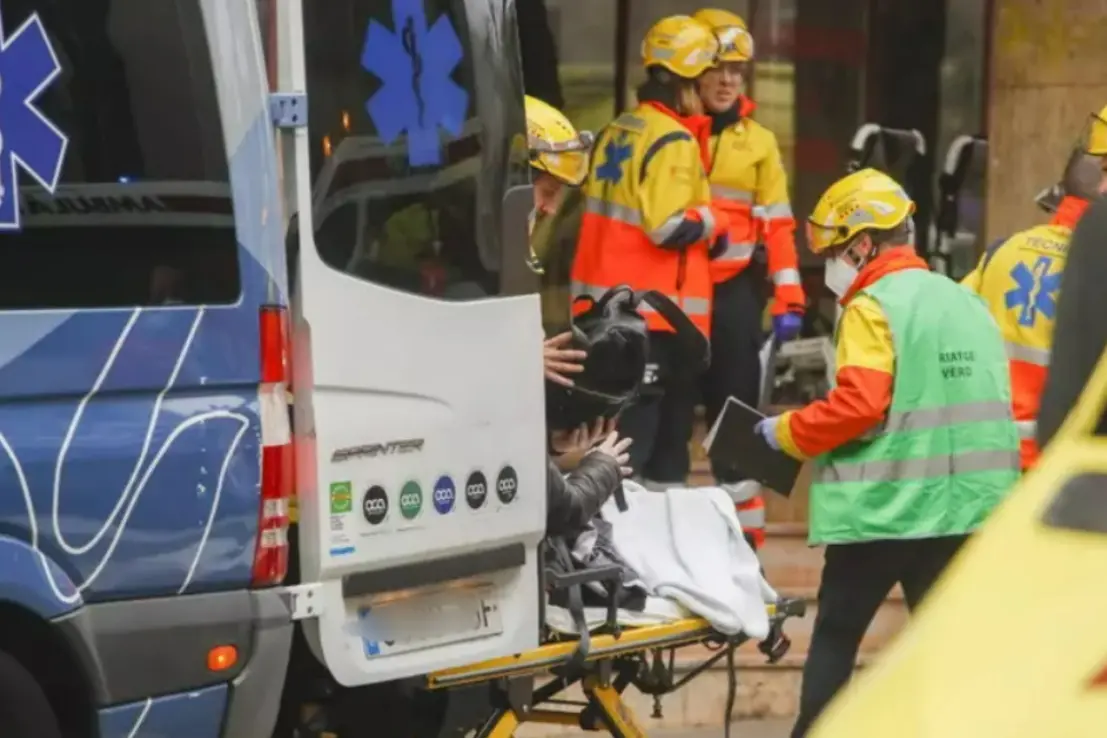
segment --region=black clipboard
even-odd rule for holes
[[[783,452],[772,449],[754,428],[766,415],[733,397],[729,397],[715,423],[706,436],[703,444],[712,460],[740,468],[746,478],[755,480],[786,498],[790,495],[800,471],[801,463]]]

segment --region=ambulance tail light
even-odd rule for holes
[[[290,382],[290,348],[287,309],[279,306],[262,306],[260,315],[261,382],[259,386],[259,400],[262,450],[261,467],[261,494],[258,532],[252,574],[252,585],[256,587],[279,585],[286,577],[289,561],[289,511],[293,490],[293,450],[287,393]]]

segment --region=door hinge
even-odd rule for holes
[[[278,92],[269,94],[269,107],[271,122],[276,128],[289,129],[307,127],[307,95],[303,92]]]
[[[291,614],[291,619],[295,621],[320,617],[323,612],[322,583],[311,583],[291,586],[285,588],[285,593]]]

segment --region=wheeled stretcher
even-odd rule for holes
[[[725,721],[727,736],[736,694],[734,650],[749,638],[743,634],[730,636],[720,633],[702,618],[688,617],[655,625],[623,626],[616,604],[620,571],[614,567],[565,574],[543,573],[546,593],[564,589],[568,593],[569,613],[576,625],[576,634],[564,634],[544,626],[545,644],[528,652],[431,673],[427,678],[427,687],[434,691],[485,684],[490,688],[494,711],[477,732],[477,738],[510,738],[523,722],[572,726],[591,731],[605,731],[616,738],[642,738],[648,734],[621,696],[629,685],[655,698],[655,716],[660,716],[660,697],[678,689],[721,660],[726,658],[729,684]],[[771,664],[783,657],[791,645],[781,626],[789,618],[805,615],[805,601],[785,599],[766,605],[770,619],[770,635],[758,645]],[[592,628],[582,605],[582,586],[599,581],[611,585],[606,617],[600,627]],[[674,654],[677,649],[702,644],[714,653],[678,679],[674,673]],[[579,683],[586,700],[574,702],[560,698],[566,690]]]

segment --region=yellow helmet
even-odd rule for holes
[[[537,169],[548,173],[563,182],[572,186],[579,186],[587,174],[592,137],[587,131],[578,133],[568,119],[557,109],[541,100],[528,95],[525,98],[525,106],[530,164]]]
[[[1091,115],[1086,138],[1084,142],[1086,153],[1095,156],[1107,157],[1107,105],[1098,112]]]
[[[846,243],[863,230],[890,230],[901,224],[915,212],[915,204],[900,185],[885,173],[871,168],[866,168],[850,174],[831,185],[818,200],[807,222],[808,246],[816,254]]]
[[[661,19],[648,30],[643,40],[641,50],[642,59],[644,67],[660,66],[679,77],[687,79],[695,79],[716,63],[718,42],[710,28],[689,16],[675,15]]]
[[[718,62],[748,62],[754,57],[754,46],[753,39],[744,20],[736,14],[725,10],[705,8],[695,12],[692,17],[710,28],[715,35],[719,43]]]

